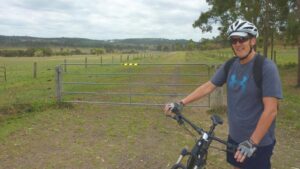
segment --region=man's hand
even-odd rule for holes
[[[167,103],[164,108],[164,113],[165,111],[166,116],[174,117],[174,113],[178,113],[176,112],[180,113],[183,109],[183,105],[180,101],[179,103]]]
[[[235,158],[237,162],[243,162],[247,156],[249,159],[254,153],[256,150],[257,149],[255,144],[253,144],[251,140],[247,140],[239,144],[237,151],[235,154],[234,158]]]

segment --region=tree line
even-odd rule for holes
[[[7,57],[44,57],[56,55],[66,56],[69,55],[80,55],[84,54],[99,55],[107,53],[112,53],[116,52],[125,53],[137,53],[140,51],[148,50],[159,51],[186,51],[212,49],[216,49],[217,46],[214,44],[209,40],[203,42],[203,44],[192,40],[190,40],[183,44],[182,43],[168,44],[160,44],[144,47],[141,49],[137,48],[137,49],[133,48],[133,49],[128,48],[122,49],[112,47],[106,48],[91,48],[89,51],[85,50],[83,51],[77,48],[73,49],[67,48],[60,48],[56,51],[55,48],[37,48],[17,49],[0,49],[0,56]],[[211,45],[207,45],[208,42]],[[214,41],[216,40],[211,40]]]
[[[54,55],[79,55],[83,53],[80,49],[66,50],[54,51],[53,49],[49,48],[29,48],[25,49],[4,49],[0,50],[0,56],[5,57],[46,57]]]

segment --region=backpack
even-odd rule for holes
[[[253,70],[253,74],[256,85],[261,91],[262,89],[262,83],[263,69],[263,65],[265,58],[265,57],[258,54],[259,55],[256,55],[254,59]],[[238,57],[235,56],[227,61],[226,61],[224,69],[225,69],[226,77],[228,77],[228,74],[231,67],[234,62]]]

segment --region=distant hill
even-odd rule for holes
[[[144,38],[126,39],[104,40],[96,40],[81,38],[68,38],[64,37],[58,38],[44,38],[25,36],[6,36],[0,35],[0,47],[25,47],[29,48],[44,47],[89,47],[93,48],[98,47],[110,48],[125,49],[129,49],[154,48],[159,45],[172,45],[177,44],[184,45],[188,43],[188,40],[174,40],[155,38]]]

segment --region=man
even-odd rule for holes
[[[254,77],[253,69],[257,69],[254,65],[255,57],[263,57],[257,54],[254,48],[258,34],[257,28],[249,21],[238,20],[230,25],[227,32],[230,40],[232,49],[236,57],[231,64],[228,71],[226,71],[226,62],[220,67],[211,80],[205,83],[179,102],[180,107],[186,105],[207,95],[222,85],[227,82],[227,111],[229,127],[229,131],[228,142],[238,145],[237,153],[227,153],[227,161],[237,169],[270,169],[271,165],[270,161],[275,143],[275,118],[277,113],[278,103],[278,99],[282,99],[282,93],[281,84],[278,71],[275,64],[271,61],[267,59],[262,59],[262,77],[261,86],[258,86]],[[172,115],[170,108],[171,104],[165,105],[165,114]]]

